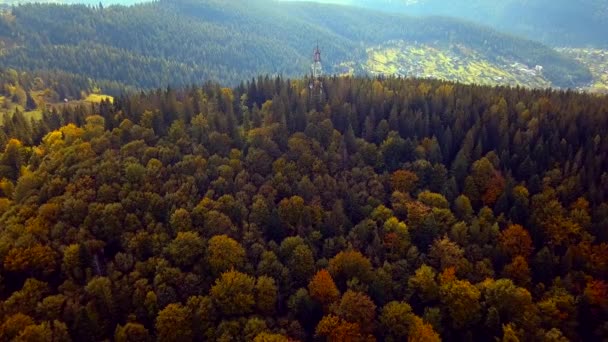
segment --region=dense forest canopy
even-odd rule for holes
[[[171,88],[120,97],[93,107],[67,105],[44,111],[41,121],[27,121],[20,112],[3,119],[0,160],[0,339],[21,341],[68,340],[165,341],[215,340],[222,341],[337,341],[588,340],[598,341],[608,337],[608,138],[608,98],[571,92],[471,86],[428,80],[379,79],[339,77],[323,79],[325,92],[319,97],[309,92],[309,80],[259,77],[230,89],[211,83],[201,87]]]
[[[210,80],[233,84],[261,73],[289,76],[300,76],[309,72],[312,46],[317,42],[323,47],[326,72],[337,73],[341,62],[353,61],[360,64],[365,60],[367,47],[393,40],[437,43],[448,47],[458,43],[477,51],[489,60],[508,58],[532,67],[542,64],[546,78],[559,87],[574,87],[590,82],[591,76],[589,69],[578,62],[538,43],[513,37],[470,23],[443,17],[418,18],[348,7],[310,3],[275,2],[262,0],[245,1],[189,0],[163,0],[134,6],[91,7],[82,5],[31,4],[14,7],[0,15],[0,62],[3,66],[33,72],[64,72],[104,82],[113,82],[143,88],[196,84]]]
[[[592,82],[608,87],[602,50],[555,49],[469,22],[443,16],[411,17],[396,12],[450,15],[496,24],[514,22],[509,32],[532,36],[542,31],[545,43],[573,42],[601,46],[606,39],[595,31],[607,21],[604,1],[507,0],[490,6],[489,0],[457,1],[416,0],[398,1],[336,0],[384,11],[318,3],[259,0],[163,0],[125,6],[96,1],[14,5],[14,0],[0,0],[0,341],[244,341],[265,342],[324,341],[333,342],[410,341],[608,341],[608,96],[577,91],[477,85],[485,78],[508,78],[507,70],[531,74],[537,84],[581,89]],[[394,75],[402,59],[422,70],[468,70],[463,83],[418,78],[347,76],[372,70]],[[311,48],[319,43],[326,75],[310,79]],[[567,14],[589,25],[570,29]],[[404,50],[418,55],[418,59],[405,59]],[[524,3],[528,12],[514,20]]]

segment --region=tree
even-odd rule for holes
[[[391,217],[383,224],[384,236],[384,244],[387,248],[389,253],[386,257],[390,260],[397,260],[406,254],[410,246],[410,237],[408,229],[405,223],[401,222],[396,217]]]
[[[151,341],[151,337],[147,329],[143,325],[136,323],[129,322],[124,326],[119,325],[117,326],[114,338],[116,342],[146,342]]]
[[[23,146],[22,142],[16,139],[10,139],[6,145],[4,152],[0,158],[0,178],[6,178],[13,181],[16,181],[20,175],[21,167],[24,161],[24,155],[22,151]]]
[[[37,244],[30,247],[24,248],[14,248],[10,250],[4,259],[4,266],[7,271],[26,272],[30,274],[38,273],[49,274],[55,270],[56,266],[56,254],[51,247]]]
[[[422,191],[418,196],[418,200],[424,204],[430,207],[445,209],[449,208],[449,203],[445,197],[441,194],[433,193],[429,191]]]
[[[372,275],[372,267],[371,262],[358,251],[344,251],[339,253],[329,261],[329,265],[328,269],[333,278],[337,280],[338,284],[345,285],[348,280],[355,278],[365,283],[370,282]]]
[[[330,273],[326,269],[322,269],[316,273],[310,281],[308,285],[308,289],[311,297],[319,302],[326,308],[340,298],[340,293],[332,278]]]
[[[383,308],[379,319],[382,330],[384,332],[387,341],[401,341],[406,339],[410,332],[411,327],[415,315],[413,314],[411,306],[405,302],[392,301],[385,305]]]
[[[297,285],[298,284],[305,284],[307,280],[311,277],[314,272],[314,258],[313,254],[311,250],[308,246],[302,244],[297,246],[293,251],[289,259],[288,260],[287,265],[291,272],[291,274]]]
[[[473,209],[470,201],[468,197],[464,195],[459,195],[454,202],[454,212],[458,218],[465,221],[469,221],[473,216]]]
[[[39,281],[33,278],[28,278],[21,289],[12,293],[2,304],[2,311],[4,315],[20,312],[29,315],[34,315],[37,303],[42,300],[49,290],[49,287],[47,283]]]
[[[532,321],[530,314],[535,311],[534,305],[532,299],[532,295],[526,289],[516,286],[510,279],[501,279],[497,280],[487,279],[481,283],[477,285],[484,297],[486,306],[494,310],[496,317],[496,323],[505,322],[512,322],[522,327],[529,326],[530,321]],[[500,328],[499,324],[493,328]]]
[[[510,264],[505,266],[503,272],[504,276],[509,278],[513,280],[517,284],[521,286],[528,287],[531,283],[531,271],[529,266],[525,258],[521,256],[515,256]]]
[[[4,322],[0,326],[0,340],[5,341],[12,341],[16,337],[27,327],[34,324],[34,320],[29,316],[22,313],[18,313],[11,315],[4,318]]]
[[[172,229],[176,232],[186,232],[191,231],[193,227],[192,223],[192,219],[189,212],[183,208],[179,208],[171,215],[170,222]]]
[[[105,277],[95,277],[88,282],[85,288],[86,293],[93,298],[97,305],[98,309],[100,315],[110,315],[114,308],[114,298],[113,294],[112,283],[109,278]]]
[[[292,196],[294,197],[284,199],[279,203],[278,210],[279,216],[284,224],[290,229],[291,234],[297,233],[303,222],[304,214],[304,210],[305,206],[303,198],[299,196]]]
[[[443,283],[440,288],[440,299],[447,309],[451,319],[452,325],[455,329],[463,329],[471,326],[477,322],[480,318],[481,303],[479,302],[481,296],[480,291],[466,280],[451,280]]]
[[[279,334],[274,334],[266,332],[265,332],[258,334],[253,340],[253,342],[290,342],[289,338]]]
[[[243,266],[245,259],[245,251],[239,243],[233,239],[225,235],[219,235],[211,238],[208,243],[207,254],[207,261],[211,270],[215,274],[219,274],[232,268],[239,268]]]
[[[204,253],[204,242],[197,232],[188,231],[184,232],[178,232],[176,237],[168,246],[166,250],[169,255],[176,265],[183,267],[191,266],[198,261],[199,261]],[[218,266],[216,263],[214,267]]]
[[[485,191],[482,195],[482,202],[487,206],[492,206],[496,203],[498,199],[502,194],[505,188],[506,182],[503,176],[499,172],[495,172],[494,174],[486,186]]]
[[[159,312],[156,321],[156,333],[158,341],[190,341],[193,337],[193,333],[188,310],[180,304],[174,303],[169,305]]]
[[[530,256],[533,250],[532,241],[529,233],[520,225],[510,225],[507,229],[502,232],[499,237],[499,247],[502,253],[506,255],[507,257],[512,258],[516,256],[521,256],[526,259]]]
[[[265,276],[260,276],[257,280],[255,286],[255,300],[256,306],[259,312],[265,315],[272,315],[275,311],[276,304],[277,300],[277,287],[273,278]]]
[[[464,252],[457,244],[449,240],[448,236],[444,236],[443,238],[435,240],[432,245],[429,252],[429,256],[434,266],[441,270],[450,267],[456,267],[460,262],[463,258]]]
[[[424,323],[422,319],[414,315],[413,320],[408,337],[408,342],[437,342],[441,341],[440,336],[436,333],[431,325],[427,323]]]
[[[409,287],[413,289],[424,302],[432,301],[437,299],[439,294],[439,287],[436,280],[436,272],[430,267],[426,265],[422,265],[421,267],[416,270],[415,275],[409,278],[408,283]]]
[[[29,342],[46,341],[69,342],[71,339],[68,333],[67,327],[64,323],[57,321],[46,322],[36,325],[30,325],[23,330],[15,340],[19,342]]]
[[[391,184],[394,191],[398,191],[404,193],[410,193],[415,189],[417,184],[419,180],[418,176],[413,172],[406,170],[396,170],[391,176]]]
[[[608,308],[608,285],[604,281],[600,280],[591,280],[587,282],[584,292],[584,295],[591,305],[596,305],[604,309],[604,310]]]
[[[233,270],[224,273],[217,279],[210,292],[210,296],[218,310],[226,316],[236,316],[245,315],[251,313],[255,304],[255,279],[243,273]]]
[[[316,336],[326,337],[328,341],[342,342],[353,341],[351,342],[368,341],[361,332],[359,324],[349,322],[342,319],[337,316],[329,315],[324,317],[318,324],[316,328]]]
[[[376,306],[368,296],[360,292],[348,290],[343,295],[335,311],[337,315],[348,322],[355,323],[365,332],[373,332]]]

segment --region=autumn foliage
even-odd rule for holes
[[[215,84],[128,94],[91,106],[43,110],[41,121],[30,121],[20,111],[0,122],[0,341],[29,341],[331,341],[599,341],[606,340],[608,256],[608,138],[608,99],[578,93],[472,86],[428,80],[334,77],[324,80],[324,97],[311,98],[307,80],[261,77],[230,89]],[[21,74],[19,82],[35,82]]]

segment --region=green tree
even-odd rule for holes
[[[414,276],[410,277],[408,281],[409,287],[413,289],[424,302],[434,301],[434,300],[438,299],[439,293],[439,286],[436,280],[436,273],[433,268],[426,265],[422,265],[421,267],[416,270]]]
[[[274,314],[276,308],[277,296],[277,291],[278,289],[274,279],[270,277],[265,276],[261,276],[256,280],[255,287],[255,300],[256,306],[259,312],[265,315],[270,315]]]
[[[167,246],[166,250],[169,255],[176,265],[183,267],[191,266],[201,259],[204,252],[204,242],[197,232],[185,231],[187,232],[179,232],[174,240]]]
[[[405,302],[392,301],[388,303],[383,307],[379,319],[382,330],[383,331],[387,341],[401,341],[406,339],[409,334],[414,315],[411,306]]]
[[[446,306],[452,325],[456,329],[463,329],[474,325],[480,319],[481,309],[480,297],[481,297],[480,291],[466,280],[454,280],[446,282],[440,286],[440,301]]]
[[[328,269],[333,278],[337,280],[338,284],[346,284],[346,281],[356,278],[365,283],[371,281],[372,275],[372,267],[371,262],[358,251],[344,251],[339,253],[329,261],[329,265]]]

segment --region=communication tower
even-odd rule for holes
[[[319,48],[318,43],[316,47],[313,51],[313,63],[311,66],[312,78],[309,87],[311,91],[311,96],[321,96],[323,93],[323,88],[322,77],[323,73],[321,61],[321,52]]]

